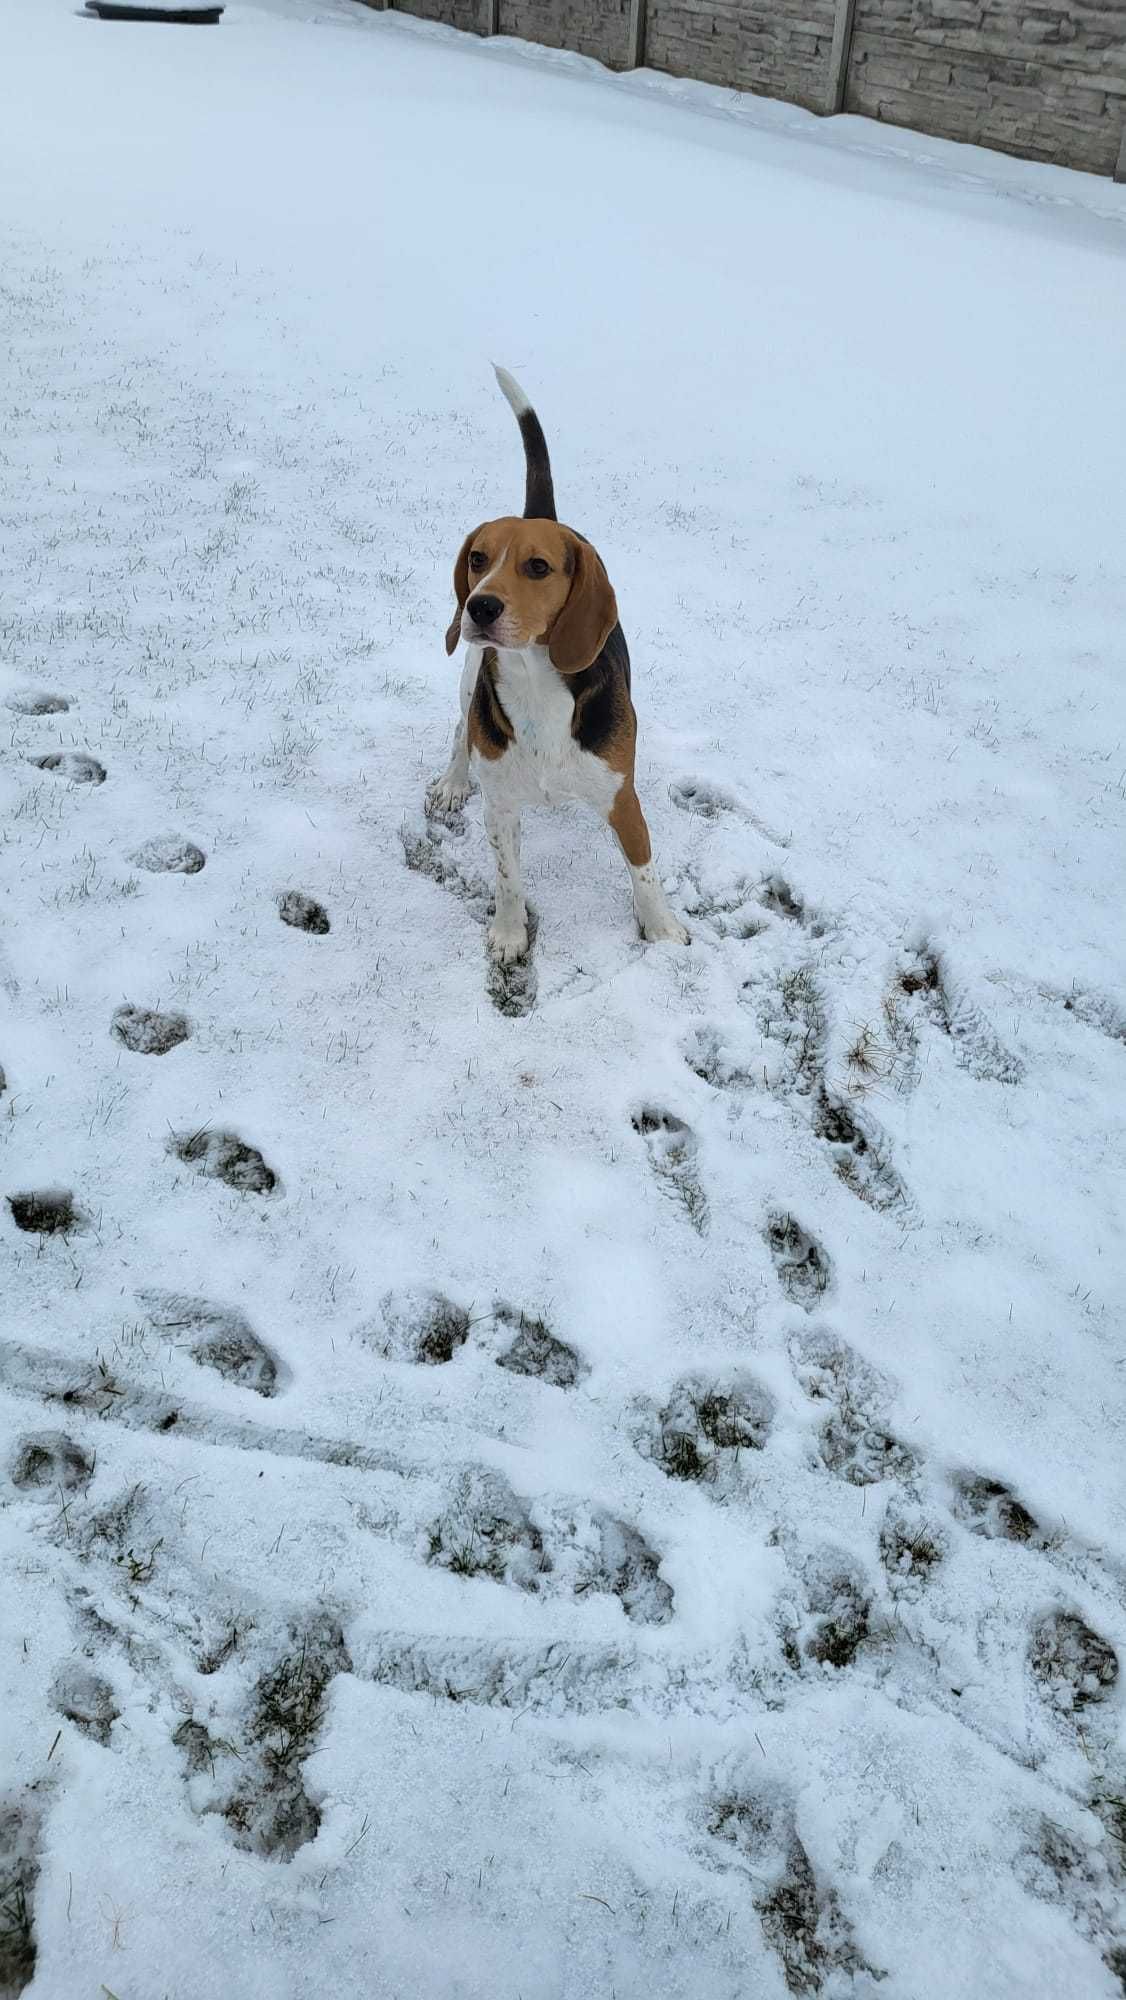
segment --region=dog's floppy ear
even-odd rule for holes
[[[458,645],[461,631],[461,617],[469,592],[468,556],[476,535],[480,532],[479,528],[472,531],[466,538],[458,554],[454,568],[453,582],[457,605],[455,615],[446,632],[445,641],[447,654],[452,655]]]
[[[589,667],[599,655],[619,619],[615,595],[600,557],[590,544],[567,530],[573,566],[570,592],[550,631],[547,647],[552,664],[562,674],[577,674]]]

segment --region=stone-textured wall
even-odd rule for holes
[[[980,143],[1015,154],[1108,174],[1114,171],[1126,116],[1126,0],[895,0],[856,0],[844,109],[948,138]]]
[[[1010,153],[1107,174],[1126,171],[1126,0],[855,0],[843,109],[947,138],[984,144]],[[643,60],[652,69],[783,99],[819,111],[833,108],[832,45],[839,0],[644,0]],[[591,56],[614,68],[628,66],[630,0],[496,0],[498,32]],[[403,11],[479,33],[488,33],[494,0],[394,0]]]
[[[617,70],[628,66],[629,0],[499,0],[499,32],[552,47],[567,49],[598,60]]]
[[[648,0],[644,62],[653,69],[783,99],[820,111],[826,108],[835,0],[744,0]]]
[[[487,20],[486,0],[395,0],[395,9],[424,19],[444,23],[465,31],[481,33],[486,32]]]

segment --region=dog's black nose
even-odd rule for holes
[[[484,628],[492,624],[504,609],[503,601],[492,595],[480,594],[469,598],[467,607],[471,616],[480,628]]]

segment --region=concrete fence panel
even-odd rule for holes
[[[499,0],[499,32],[552,47],[569,50],[594,58],[612,68],[621,70],[631,66],[629,36],[631,0]]]
[[[856,0],[843,108],[943,137],[981,143],[1013,154],[1113,174],[1126,116],[1126,4],[1121,0],[1088,5],[1088,0]]]
[[[825,114],[844,110],[949,139],[978,143],[1021,156],[1126,178],[1126,0],[396,0],[402,11],[483,35],[499,33],[582,54],[619,70],[639,66],[785,100]]]
[[[825,110],[836,0],[691,0],[648,0],[644,59],[649,68],[790,101],[820,112]]]

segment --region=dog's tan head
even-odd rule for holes
[[[507,517],[482,524],[467,537],[455,562],[454,585],[458,610],[446,633],[447,652],[452,654],[460,639],[475,646],[521,649],[537,643],[546,644],[552,663],[561,674],[581,673],[595,661],[618,620],[614,592],[598,553],[578,534],[552,520]]]

